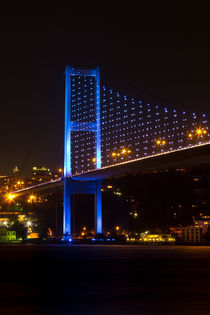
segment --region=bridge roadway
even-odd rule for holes
[[[80,181],[102,179],[134,173],[140,172],[141,170],[147,171],[158,170],[176,167],[177,168],[182,168],[200,164],[206,164],[210,162],[210,140],[209,142],[200,144],[177,150],[162,153],[137,159],[124,162],[105,167],[103,167],[100,169],[87,172],[71,176],[71,180],[82,180]],[[51,190],[56,189],[63,186],[64,179],[63,178],[53,181],[47,182],[15,191],[13,192],[17,195],[20,195],[34,192]]]

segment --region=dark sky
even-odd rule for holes
[[[0,92],[1,126],[0,141],[1,145],[0,156],[0,174],[8,174],[15,165],[22,169],[24,174],[29,174],[33,165],[44,165],[54,168],[62,166],[64,104],[63,88],[58,89],[66,64],[81,67],[91,67],[100,66],[102,83],[118,89],[133,90],[140,98],[142,94],[152,96],[158,103],[193,111],[202,111],[210,114],[209,42],[210,34],[208,26],[200,27],[202,22],[206,20],[205,9],[191,8],[165,8],[151,7],[147,10],[135,12],[135,8],[127,12],[116,10],[110,14],[101,10],[99,15],[82,12],[77,14],[66,14],[40,15],[1,16],[0,27],[1,44],[0,51]]]

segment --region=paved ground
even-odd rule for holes
[[[210,247],[172,246],[168,247],[121,246],[77,245],[68,246],[58,245],[45,246],[29,245],[0,245],[0,314],[90,314],[94,315],[113,314],[165,314],[169,315],[180,314],[210,314]]]

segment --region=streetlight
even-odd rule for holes
[[[196,130],[196,134],[199,136],[201,136],[202,132],[203,131],[199,128],[197,129]]]
[[[164,146],[166,144],[166,140],[162,140],[158,139],[157,141],[156,139],[156,145],[159,146]]]
[[[199,127],[198,128],[189,133],[188,134],[188,138],[191,139],[193,139],[196,135],[198,138],[202,137],[207,134],[207,130],[203,128]]]
[[[8,193],[6,196],[7,201],[11,202],[12,201],[13,201],[16,196],[15,194]]]
[[[115,227],[115,228],[117,235],[118,235],[120,227],[118,226]]]

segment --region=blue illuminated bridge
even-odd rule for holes
[[[177,166],[190,165],[204,155],[210,155],[210,137],[207,119],[205,114],[178,110],[169,106],[164,106],[148,103],[144,100],[126,96],[117,91],[101,86],[99,68],[89,70],[77,69],[67,66],[65,70],[65,123],[64,146],[64,177],[58,180],[26,188],[15,192],[17,195],[33,191],[51,189],[60,185],[64,186],[63,233],[65,238],[71,238],[71,195],[77,193],[90,193],[95,195],[95,229],[97,233],[102,233],[102,213],[101,182],[104,178],[138,171],[144,169],[156,169]]]

